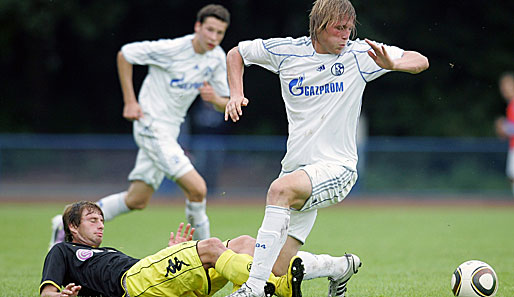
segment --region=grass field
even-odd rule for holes
[[[514,207],[446,206],[368,206],[343,203],[339,206],[321,210],[318,215],[317,223],[309,238],[304,250],[335,255],[351,252],[360,256],[364,266],[350,282],[348,296],[442,297],[451,296],[450,281],[454,269],[465,260],[477,259],[487,262],[496,270],[499,280],[498,296],[514,296]],[[37,296],[43,262],[49,238],[51,217],[62,210],[63,204],[4,204],[0,208],[0,296]],[[143,257],[155,252],[166,245],[170,230],[174,232],[179,222],[183,221],[183,206],[174,204],[154,204],[146,210],[125,215],[107,223],[104,238],[104,246],[113,246],[134,257]],[[211,222],[212,235],[225,239],[244,234],[255,236],[263,215],[263,205],[241,205],[229,207],[225,205],[211,205],[208,210]],[[324,279],[304,281],[302,288],[305,297],[326,296],[328,281]],[[230,292],[228,286],[214,296],[224,296]]]

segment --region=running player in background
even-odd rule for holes
[[[510,181],[513,195],[514,195],[514,72],[506,72],[501,75],[499,81],[499,87],[501,95],[507,103],[506,113],[506,117],[501,117],[496,120],[496,126],[495,124],[496,131],[499,137],[509,139],[509,148],[506,165],[506,174]]]
[[[223,39],[230,22],[230,14],[223,6],[211,4],[204,7],[198,12],[193,34],[178,38],[153,41],[134,42],[123,46],[117,56],[118,73],[123,95],[124,103],[123,118],[133,122],[134,137],[139,149],[135,165],[128,178],[130,182],[129,190],[105,197],[97,201],[108,221],[119,215],[135,209],[144,209],[165,177],[176,182],[186,195],[186,219],[196,229],[195,239],[210,238],[209,220],[206,214],[206,182],[193,166],[181,147],[177,142],[181,124],[184,120],[187,111],[194,100],[199,94],[204,101],[213,105],[216,110],[223,112],[229,96],[229,91],[226,76],[226,54],[219,45]],[[137,100],[133,84],[133,65],[148,65],[148,71]],[[52,219],[52,235],[50,246],[63,240],[62,219],[59,215]]]
[[[237,291],[229,296],[263,296],[265,282],[271,271],[278,275],[284,274],[290,260],[304,243],[314,224],[318,208],[326,207],[340,202],[346,197],[357,179],[356,165],[357,161],[356,135],[363,91],[367,83],[390,71],[400,71],[415,74],[423,71],[429,67],[428,59],[420,53],[378,43],[368,40],[350,40],[351,34],[355,33],[356,15],[354,8],[348,0],[316,0],[310,14],[310,37],[261,39],[241,42],[227,54],[227,68],[230,91],[230,98],[225,111],[225,120],[238,121],[242,115],[242,109],[248,102],[243,91],[243,67],[251,65],[258,65],[279,75],[283,99],[285,103],[288,122],[288,133],[287,151],[282,161],[282,170],[278,178],[269,186],[264,219],[258,232],[253,263],[248,281]],[[329,296],[345,296],[347,282],[362,264],[356,255],[348,254],[341,258],[298,252],[305,265],[305,280],[324,275],[329,276]]]
[[[130,296],[211,296],[230,281],[236,286],[240,286],[247,279],[252,258],[248,253],[252,252],[254,240],[248,236],[242,236],[223,243],[218,238],[211,238],[199,241],[191,241],[194,231],[188,223],[183,233],[183,223],[179,225],[176,236],[171,233],[167,248],[143,259],[135,259],[113,248],[100,247],[103,240],[104,224],[102,209],[96,204],[88,201],[80,201],[66,207],[63,216],[65,231],[65,241],[54,245],[45,258],[41,283],[39,289],[41,296],[109,296],[113,297]],[[270,296],[274,293],[280,297],[301,297],[301,284],[303,273],[303,266],[300,257],[295,257],[291,262],[288,274],[282,277],[270,276],[266,289],[266,296]]]

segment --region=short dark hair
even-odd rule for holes
[[[209,4],[200,9],[197,14],[197,21],[201,23],[203,23],[206,18],[209,17],[214,17],[224,22],[228,25],[230,24],[230,14],[228,10],[224,7],[222,5],[214,4]]]
[[[88,210],[90,212],[96,212],[100,214],[104,217],[103,213],[101,209],[98,205],[93,202],[87,201],[81,201],[66,206],[62,217],[63,221],[63,225],[65,233],[65,242],[73,242],[73,236],[69,228],[69,224],[70,224],[76,227],[80,226],[82,214],[84,210]]]

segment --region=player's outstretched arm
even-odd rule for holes
[[[69,283],[63,290],[59,292],[57,288],[51,285],[46,285],[41,292],[41,296],[44,297],[71,297],[78,296],[81,287],[80,285],[76,285],[73,283]]]
[[[239,52],[238,47],[234,47],[228,52],[227,57],[227,72],[228,80],[230,91],[230,98],[226,105],[225,110],[225,121],[228,121],[229,117],[234,122],[238,121],[242,113],[242,107],[247,105],[249,101],[248,99],[244,97],[243,86],[243,79],[244,67],[243,60]]]
[[[123,117],[130,121],[137,120],[143,117],[143,112],[137,100],[134,89],[133,82],[133,65],[126,60],[121,51],[119,51],[117,57],[117,61],[118,75],[122,91],[124,103]]]
[[[168,247],[184,242],[192,240],[193,235],[195,231],[195,228],[192,228],[190,224],[187,224],[183,234],[182,232],[184,225],[184,223],[180,223],[175,237],[173,232],[170,233],[170,238],[168,243]]]
[[[398,59],[394,60],[389,56],[384,46],[379,46],[367,39],[364,40],[371,46],[372,50],[368,51],[368,55],[374,60],[377,65],[384,69],[396,71],[409,72],[407,73],[415,74],[419,73],[425,70],[429,67],[429,63],[427,58],[421,54],[415,51],[405,51],[402,57]]]

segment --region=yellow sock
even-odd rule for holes
[[[230,250],[226,250],[218,259],[215,265],[216,271],[220,273],[223,277],[235,284],[240,286],[248,279],[251,266],[253,259],[252,257],[246,254],[238,254]]]
[[[225,278],[230,281],[234,284],[233,291],[236,291],[243,283],[247,281],[253,260],[252,256],[245,254],[238,254],[230,250],[226,250],[218,259],[215,265],[215,270]],[[287,284],[287,274],[282,277],[277,277],[271,274],[268,281],[272,283],[277,287],[284,284]]]

